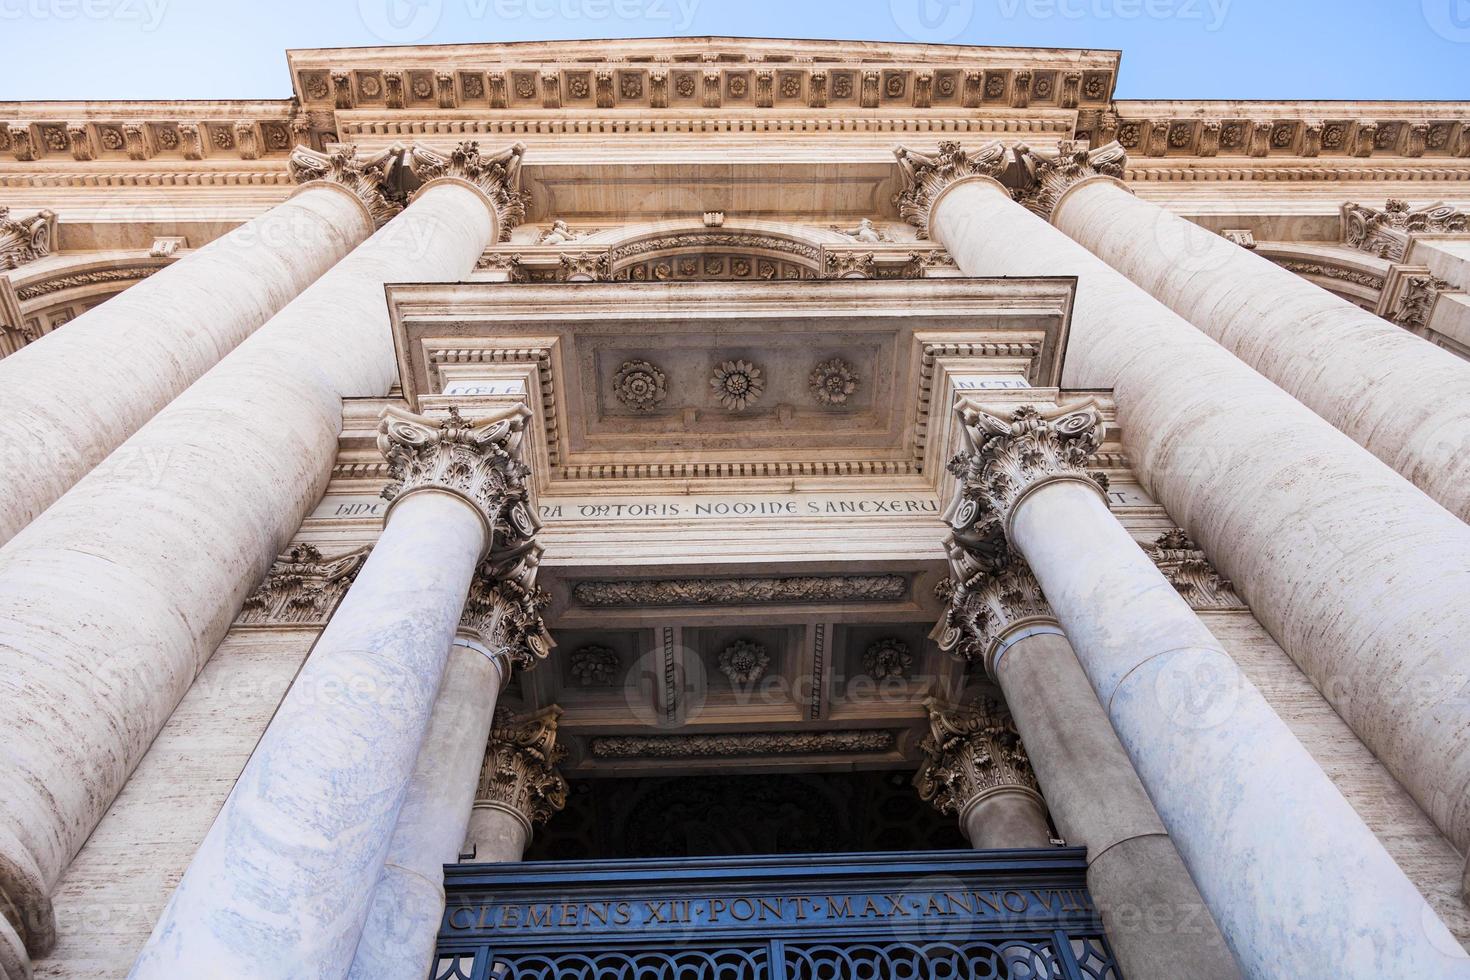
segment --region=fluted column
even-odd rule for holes
[[[949,250],[967,275],[1078,276],[1067,357],[1069,385],[1112,388],[1129,457],[1142,483],[1235,584],[1264,626],[1457,847],[1470,851],[1470,728],[1464,724],[1464,640],[1470,625],[1470,528],[1379,460],[1063,233],[1023,207],[993,178],[1006,164],[1003,151],[988,147],[969,158],[955,148],[926,163],[905,152],[903,169],[918,174],[899,204]]]
[[[15,534],[229,352],[396,213],[401,206],[383,193],[383,181],[393,150],[360,160],[349,145],[326,155],[298,147],[291,159],[291,176],[304,184],[285,202],[183,258],[0,361],[0,413],[5,429],[0,456],[0,545]],[[167,465],[167,458],[135,454],[130,457],[140,472]]]
[[[48,947],[51,888],[115,796],[258,582],[325,491],[337,450],[342,397],[384,397],[398,374],[382,284],[389,281],[453,281],[470,273],[478,256],[523,204],[515,184],[520,148],[486,159],[468,144],[450,157],[419,154],[423,184],[410,206],[293,301],[0,550],[0,657],[7,669],[0,673],[0,786],[0,908],[11,908],[32,956]],[[158,471],[137,468],[139,454],[162,461]]]
[[[488,553],[492,577],[529,595],[535,570],[533,532],[520,447],[528,410],[519,405],[470,424],[455,415],[438,423],[394,409],[386,410],[378,439],[397,481],[384,493],[392,499],[382,534],[280,707],[166,908],[133,970],[133,977],[220,976],[254,977],[344,976],[349,969],[429,725],[429,717],[477,565]],[[544,633],[536,616],[518,638],[536,655],[546,653]]]
[[[992,698],[980,697],[968,705],[948,705],[932,697],[925,700],[931,730],[919,745],[925,757],[913,781],[922,798],[944,814],[955,815],[972,846],[977,849],[1028,848],[1049,846],[1051,837],[1045,806],[1020,735],[1006,706]]]
[[[1131,193],[1122,182],[1122,150],[1100,175],[1069,177],[1071,170],[1092,168],[1086,149],[1064,142],[1057,154],[1023,153],[1039,183],[1021,201],[1409,479],[1464,520],[1470,517],[1470,363],[1327,291],[1263,257]]]
[[[1203,980],[1238,977],[1240,973],[1213,918],[1161,822],[1044,595],[1024,562],[1001,547],[998,559],[974,553],[952,538],[950,543],[952,577],[941,591],[949,608],[935,634],[941,647],[978,664],[1000,685],[1058,830],[1067,841],[1088,848],[1087,883],[1125,977],[1188,977]]]
[[[530,668],[550,642],[539,617],[546,595],[517,582],[497,580],[484,568],[472,584],[424,744],[419,753],[348,976],[365,980],[394,977],[421,978],[429,972],[444,909],[443,865],[457,861],[462,851],[500,692],[514,667]]]
[[[568,785],[556,768],[567,753],[556,741],[560,708],[554,705],[528,717],[518,718],[505,714],[497,719],[484,755],[465,843],[465,852],[473,854],[471,861],[485,863],[519,862],[538,825],[543,824],[567,803]]]
[[[1085,468],[1101,439],[1101,417],[1089,406],[1043,414],[1027,406],[1002,419],[968,403],[961,408],[967,452],[952,464],[964,487],[951,523],[962,533],[1000,535],[1025,559],[1063,626],[1087,677],[1242,969],[1250,977],[1311,976],[1330,963],[1333,977],[1429,976],[1470,978],[1470,959],[1330,780],[1109,510],[1105,493]]]

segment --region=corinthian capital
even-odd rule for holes
[[[1069,189],[1086,179],[1101,177],[1122,180],[1126,164],[1126,153],[1117,141],[1090,150],[1085,143],[1074,141],[1060,141],[1054,151],[1047,152],[1023,145],[1017,146],[1017,155],[1028,177],[1028,186],[1017,195],[1018,201],[1030,210],[1049,221],[1057,204]]]
[[[951,566],[954,576],[940,583],[935,592],[947,605],[945,614],[932,635],[942,650],[981,664],[990,676],[996,676],[996,663],[1004,640],[1019,630],[1043,624],[1057,627],[1056,617],[1028,566],[1017,556],[1000,571],[981,571],[964,578],[961,574],[962,563],[955,561],[952,550]],[[959,547],[951,541],[951,550]]]
[[[566,749],[556,743],[558,720],[563,710],[554,705],[528,718],[514,719],[505,714],[498,714],[490,736],[477,790],[475,806],[501,809],[518,818],[525,826],[528,838],[533,827],[546,821],[567,803],[568,785],[555,767],[565,758]]]
[[[1349,202],[1341,207],[1341,228],[1343,241],[1347,245],[1393,261],[1403,261],[1412,233],[1443,233],[1456,234],[1470,231],[1470,217],[1441,201],[1415,209],[1405,200],[1389,199],[1382,210]]]
[[[50,254],[56,231],[56,214],[49,210],[42,210],[26,218],[11,218],[9,207],[0,206],[0,269],[14,269],[25,263]]]
[[[453,407],[446,419],[436,420],[391,407],[383,411],[376,444],[387,460],[393,480],[381,494],[395,506],[411,493],[430,489],[456,494],[471,504],[486,522],[489,554],[518,556],[524,553],[539,526],[529,507],[528,468],[520,458],[525,423],[532,413],[519,403],[474,421],[463,419]]]
[[[472,583],[461,618],[459,632],[472,638],[500,665],[502,677],[508,678],[513,668],[530,669],[547,656],[554,643],[541,615],[549,604],[551,596],[534,584],[541,550],[532,540],[519,553],[493,556],[481,565]]]
[[[371,156],[359,156],[353,144],[335,144],[325,153],[298,144],[289,156],[288,169],[292,180],[299,184],[315,181],[324,181],[339,185],[353,194],[366,207],[375,227],[380,227],[403,209],[402,194],[389,188],[387,179],[394,160],[402,151],[400,147],[391,147]]]
[[[482,156],[477,141],[464,141],[446,153],[416,143],[410,150],[409,164],[414,174],[424,182],[445,178],[455,178],[468,182],[483,192],[496,212],[502,241],[509,233],[524,217],[529,197],[521,188],[521,163],[525,148],[523,144],[518,143],[491,156]]]
[[[965,812],[988,796],[1000,792],[1024,792],[1041,799],[1035,777],[1011,715],[1002,703],[984,696],[965,706],[947,705],[932,697],[926,700],[930,730],[919,745],[925,757],[913,782],[922,798],[944,814],[957,814],[963,819]]]
[[[978,176],[997,178],[1006,170],[1008,158],[1004,145],[999,142],[986,144],[971,154],[954,141],[941,141],[935,154],[925,154],[900,146],[894,150],[904,188],[893,198],[901,217],[919,229],[921,238],[929,238],[931,209],[934,202],[947,187],[964,178]]]
[[[948,462],[949,471],[961,481],[961,490],[948,516],[957,537],[981,541],[996,531],[1009,540],[1009,526],[1019,503],[1035,490],[1054,481],[1078,481],[1094,488],[1106,500],[1106,477],[1084,469],[1101,444],[1103,425],[1100,414],[1089,402],[1081,406],[1061,407],[1045,414],[1033,406],[1020,406],[1007,419],[986,413],[968,402],[959,407],[965,449]]]

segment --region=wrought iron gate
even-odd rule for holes
[[[986,852],[941,852],[449,866],[446,870],[447,901],[432,980],[987,980],[1122,980],[1085,887],[1085,852],[1080,847]]]

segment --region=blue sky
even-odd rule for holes
[[[1118,95],[1123,98],[1470,99],[1470,0],[875,0],[462,0],[0,0],[0,34],[6,54],[0,61],[0,99],[273,98],[290,95],[284,52],[287,48],[358,45],[679,35],[802,37],[1121,49],[1124,55]]]

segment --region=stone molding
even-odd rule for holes
[[[704,605],[738,605],[758,603],[897,602],[908,597],[908,581],[904,575],[854,575],[603,581],[590,580],[578,582],[572,587],[571,596],[578,604],[593,608]]]
[[[490,156],[482,156],[477,141],[465,140],[446,153],[415,143],[409,151],[408,165],[416,177],[426,184],[436,180],[449,178],[463,180],[481,191],[496,214],[500,237],[503,242],[522,220],[529,203],[529,194],[521,189],[521,163],[525,148],[525,144],[517,143]]]
[[[1126,153],[1116,141],[1091,150],[1084,142],[1062,140],[1053,151],[1039,151],[1023,144],[1016,147],[1016,154],[1028,179],[1028,186],[1016,194],[1017,201],[1034,213],[1050,221],[1056,208],[1066,193],[1083,181],[1094,178],[1108,178],[1119,182],[1123,178],[1127,161]]]
[[[941,649],[982,667],[990,677],[996,676],[997,657],[1002,641],[1009,635],[1028,626],[1045,625],[1060,628],[1054,613],[1029,568],[1019,556],[1011,555],[1005,567],[995,572],[983,570],[965,576],[964,563],[951,559],[952,577],[941,581],[936,588],[936,595],[947,604],[946,612],[932,634]]]
[[[1394,262],[1403,262],[1413,233],[1459,234],[1470,233],[1470,216],[1440,201],[1415,209],[1409,202],[1398,199],[1389,199],[1382,210],[1351,202],[1343,203],[1341,210],[1341,237],[1344,244]]]
[[[963,819],[965,812],[989,795],[1004,791],[1020,791],[1042,801],[1037,781],[1010,712],[997,700],[983,696],[966,705],[948,705],[932,697],[925,700],[929,721],[929,733],[919,742],[924,758],[913,780],[921,798],[946,815],[955,815]]]
[[[508,679],[513,669],[529,670],[548,655],[554,643],[541,615],[551,602],[549,594],[534,584],[541,550],[533,545],[525,553],[506,562],[486,561],[476,571],[462,612],[458,633],[475,641],[500,665],[502,678]]]
[[[1439,294],[1453,289],[1452,283],[1426,273],[1406,276],[1402,291],[1390,317],[1392,322],[1412,332],[1422,336],[1426,333],[1430,317]]]
[[[1020,502],[1041,486],[1061,480],[1080,482],[1092,487],[1106,503],[1107,478],[1102,473],[1089,473],[1084,467],[1093,461],[1103,439],[1103,420],[1090,401],[1044,413],[1034,406],[1024,405],[1011,411],[1009,420],[991,415],[967,400],[958,408],[966,448],[949,461],[948,469],[963,484],[948,517],[960,541],[999,535],[1009,539],[1009,525]]]
[[[1247,608],[1234,589],[1232,583],[1221,575],[1207,559],[1204,553],[1183,529],[1176,528],[1159,536],[1145,551],[1168,580],[1194,610]]]
[[[1005,146],[999,141],[986,144],[972,153],[963,149],[958,142],[947,140],[939,142],[936,154],[926,154],[901,146],[894,151],[899,167],[902,189],[893,199],[901,218],[918,228],[922,239],[930,238],[929,226],[933,204],[952,184],[969,177],[984,177],[998,180],[1008,167],[1009,155]]]
[[[594,736],[589,743],[592,756],[599,759],[676,759],[843,754],[861,754],[887,752],[896,746],[895,734],[888,730],[846,730],[831,732],[782,732],[675,735],[628,735]]]
[[[414,492],[429,490],[453,493],[468,502],[486,523],[487,552],[496,553],[521,551],[540,527],[531,513],[526,479],[531,470],[520,459],[524,428],[532,413],[523,405],[517,404],[472,421],[462,418],[456,408],[450,407],[447,418],[436,420],[390,406],[382,413],[376,445],[387,461],[393,481],[383,488],[382,496],[391,502],[385,522],[391,518],[392,508]]]
[[[553,705],[527,718],[514,718],[504,709],[498,709],[482,765],[474,806],[504,810],[521,820],[529,835],[535,825],[542,824],[566,805],[569,787],[556,767],[566,758],[566,747],[557,744],[558,720],[562,713],[560,706]]]
[[[26,218],[12,218],[9,206],[0,205],[0,269],[15,269],[23,264],[49,255],[56,240],[57,217],[55,212],[43,209]]]
[[[394,146],[371,155],[359,157],[355,146],[348,144],[335,144],[324,152],[299,145],[294,148],[288,160],[288,172],[295,183],[327,182],[342,187],[361,202],[375,228],[380,228],[400,212],[404,205],[403,195],[389,186],[390,172],[402,151],[401,147]]]
[[[279,556],[259,586],[245,599],[235,626],[323,626],[355,578],[371,550],[370,544],[328,558],[313,544],[301,543]]]

